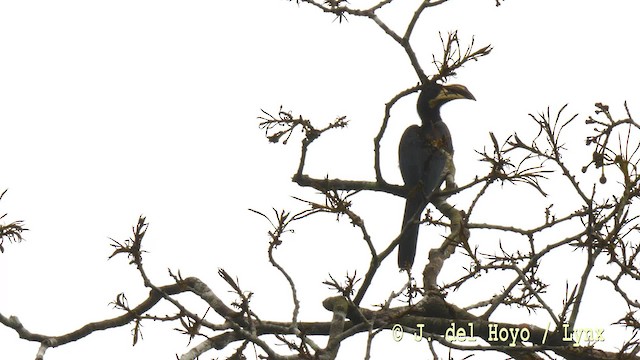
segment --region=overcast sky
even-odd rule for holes
[[[264,319],[288,320],[292,305],[285,281],[266,260],[268,222],[247,210],[303,209],[291,195],[322,201],[314,192],[290,183],[299,157],[299,133],[286,146],[269,144],[257,126],[261,108],[274,113],[281,107],[323,124],[343,114],[351,121],[348,128],[327,133],[310,148],[307,171],[312,176],[373,180],[372,140],[378,130],[386,102],[398,92],[416,84],[418,80],[401,48],[369,21],[353,18],[341,23],[310,6],[282,0],[206,1],[0,1],[0,150],[2,170],[0,189],[10,189],[0,203],[0,213],[9,212],[7,220],[25,219],[27,242],[4,245],[6,253],[0,255],[0,314],[17,316],[31,332],[60,336],[86,323],[120,315],[108,305],[123,290],[134,305],[148,294],[134,268],[123,258],[110,260],[109,238],[124,241],[141,213],[151,223],[146,239],[145,265],[157,285],[168,284],[167,267],[204,280],[226,301],[234,298],[215,273],[220,266],[239,278],[242,288],[255,292],[254,307]],[[580,122],[594,111],[594,102],[607,102],[618,116],[626,99],[634,115],[640,109],[637,28],[637,1],[509,1],[497,9],[493,0],[453,0],[425,12],[412,40],[425,70],[432,72],[431,53],[440,51],[438,33],[457,29],[462,40],[495,46],[491,55],[465,67],[453,82],[465,84],[476,96],[478,102],[460,101],[442,110],[454,137],[459,184],[470,180],[482,167],[474,150],[489,145],[489,130],[502,139],[514,132],[532,131],[527,114],[568,104],[568,113],[579,113]],[[365,272],[368,252],[355,229],[346,221],[320,216],[300,224],[276,254],[299,282],[305,320],[329,321],[330,317],[319,302],[332,294],[322,283],[329,273],[339,277],[355,269]],[[130,326],[109,330],[47,352],[46,359],[123,358],[170,358],[187,350],[187,339],[164,325],[146,323],[143,329],[144,341],[131,348]],[[380,249],[399,232],[403,200],[380,194],[358,197],[354,209],[361,211]],[[396,146],[405,127],[417,122],[415,95],[399,101],[382,147],[383,173],[388,182],[400,183]],[[39,345],[19,340],[14,331],[0,327],[0,358],[33,358]],[[368,297],[363,304],[369,308],[403,285],[393,255],[381,268],[378,297]],[[524,190],[521,200],[510,205],[505,224],[540,220],[541,212],[531,213],[522,205],[534,197]],[[403,4],[381,13],[383,19],[401,32],[417,1],[397,0]],[[578,131],[567,138],[578,159],[590,153]],[[362,353],[364,343],[343,349],[343,360]],[[509,202],[483,205],[483,211],[504,210]],[[194,310],[202,314],[207,308],[196,300]],[[427,352],[425,343],[411,349]],[[562,278],[554,291],[565,290]],[[430,246],[421,241],[422,253]]]

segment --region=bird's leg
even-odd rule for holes
[[[454,190],[458,187],[455,181],[455,176],[456,170],[455,165],[453,161],[453,155],[443,149],[439,149],[445,157],[446,161],[445,162],[445,166],[443,170],[442,174],[444,174],[445,190],[449,191],[450,190]]]
[[[458,186],[455,182],[455,168],[451,162],[452,166],[451,167],[453,171],[447,172],[446,176],[445,177],[445,190],[453,190],[457,189]]]

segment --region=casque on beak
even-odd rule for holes
[[[457,99],[463,99],[476,100],[472,93],[468,90],[465,86],[457,84],[453,84],[449,85],[443,85],[441,91],[435,98],[446,101]]]

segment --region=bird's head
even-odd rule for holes
[[[424,116],[428,116],[431,114],[439,116],[439,110],[442,105],[452,100],[459,99],[466,99],[475,100],[475,98],[465,86],[456,84],[447,85],[443,85],[433,82],[428,82],[421,89],[417,104],[417,109],[420,116],[424,119]]]

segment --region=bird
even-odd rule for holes
[[[447,179],[447,186],[454,185],[451,172],[454,171],[452,164],[453,148],[450,132],[440,115],[440,107],[451,100],[460,99],[477,100],[465,86],[456,84],[444,85],[428,80],[421,88],[417,103],[417,111],[422,123],[421,127],[415,124],[408,127],[403,134],[399,146],[399,167],[404,183],[404,188],[406,192],[406,200],[398,249],[398,265],[401,270],[410,271],[415,257],[418,233],[418,221],[430,199],[431,194],[440,188],[443,182]]]

